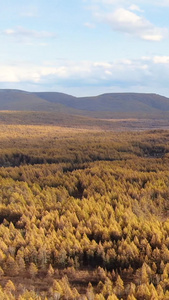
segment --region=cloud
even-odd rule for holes
[[[155,4],[161,6],[165,7],[166,5],[166,7],[169,6],[169,0],[162,0],[160,1],[156,1]]]
[[[95,24],[89,22],[85,22],[87,23],[84,23],[84,26],[92,29],[96,27]]]
[[[90,0],[87,2],[100,4],[107,5],[119,5],[123,4],[126,5],[130,5],[137,6],[137,1],[140,5],[140,3],[144,5],[144,4],[148,5],[163,6],[169,6],[169,0],[160,0],[162,1],[156,0],[136,0],[134,1],[135,3],[134,2],[133,4],[133,0]]]
[[[74,95],[78,95],[83,96],[87,94],[92,95],[105,92],[135,91],[136,92],[140,91],[149,92],[149,91],[156,92],[161,88],[162,90],[168,87],[168,83],[166,79],[169,75],[169,67],[163,64],[154,63],[154,58],[141,58],[138,60],[126,60],[126,59],[110,62],[103,61],[97,62],[83,61],[79,62],[69,61],[65,61],[55,63],[51,62],[49,66],[45,64],[41,66],[27,64],[19,65],[19,64],[11,66],[5,65],[0,65],[0,78],[1,88],[16,88],[34,91],[46,91],[44,90],[53,91],[60,91]]]
[[[153,58],[153,62],[156,64],[169,64],[169,56],[156,56]]]
[[[112,62],[100,61],[90,62],[92,61],[83,61],[79,62],[71,61],[58,61],[57,63],[39,65],[32,65],[28,64],[8,66],[9,65],[0,65],[0,82],[2,83],[6,82],[11,83],[21,83],[23,84],[28,82],[37,85],[45,86],[56,85],[74,87],[82,86],[87,87],[87,86],[110,87],[117,85],[121,88],[125,87],[128,89],[135,86],[146,87],[152,87],[156,89],[158,87],[168,87],[169,67],[169,56],[154,56],[152,57],[142,57],[136,60],[126,59],[116,60]]]
[[[15,83],[27,81],[38,82],[40,79],[40,73],[38,69],[33,67],[25,66],[22,67],[18,66],[11,66],[3,65],[1,66],[0,67],[0,82],[4,82]]]
[[[150,9],[152,4],[155,6],[169,6],[169,0],[154,1],[150,0],[149,1],[143,0],[139,1],[135,0],[133,4],[133,0],[89,0],[88,4],[90,3],[91,7],[91,11],[95,20],[101,23],[106,23],[111,27],[113,31],[118,31],[125,34],[144,40],[150,41],[154,41],[158,42],[169,37],[169,30],[166,28],[157,26],[151,22],[143,16],[144,11],[139,5],[141,4],[143,8],[145,3]]]
[[[111,13],[100,12],[95,13],[96,18],[97,16],[98,21],[106,23],[110,25],[112,29],[116,31],[120,31],[130,35],[138,37],[144,40],[155,41],[160,41],[165,38],[168,34],[168,30],[165,28],[160,28],[153,25],[153,24],[143,17],[138,15],[135,13],[123,8],[119,8],[117,9]]]
[[[144,10],[140,9],[140,7],[134,4],[133,4],[131,5],[130,5],[129,9],[133,11],[144,12]]]
[[[125,0],[92,0],[91,2],[95,3],[99,3],[104,4],[113,5],[118,3],[119,4],[123,2],[123,3],[127,1]]]
[[[56,36],[56,34],[52,32],[44,31],[40,31],[32,30],[21,27],[18,27],[14,29],[11,28],[7,29],[0,33],[4,36],[16,39],[18,41],[30,41],[32,39],[46,39],[55,38]]]

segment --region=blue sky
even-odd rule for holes
[[[7,0],[1,2],[0,19],[0,43],[1,47],[0,64],[0,88],[12,88],[30,91],[56,91],[81,96],[96,95],[109,92],[138,92],[157,93],[169,97],[169,0],[134,0],[47,0],[28,0]]]

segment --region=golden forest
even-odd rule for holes
[[[160,300],[169,299],[169,131],[165,130],[130,131],[116,131],[87,128],[74,128],[51,125],[29,125],[5,124],[0,125],[0,299],[9,300],[73,299],[80,300],[115,300],[119,299],[128,300]]]

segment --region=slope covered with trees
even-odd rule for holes
[[[116,132],[88,129],[74,129],[54,126],[12,125],[0,125],[0,257],[1,299],[77,299],[81,300],[102,299],[115,300],[119,299],[136,300],[169,299],[169,196],[169,132],[160,130],[141,132]]]

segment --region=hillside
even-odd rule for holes
[[[159,95],[153,94],[126,93],[117,93],[103,94],[98,96],[90,97],[81,97],[77,98],[72,96],[60,93],[47,93],[35,93],[35,95],[48,101],[54,103],[60,103],[66,106],[81,110],[92,111],[100,111],[123,112],[148,112],[165,111],[169,111],[169,99],[165,97]]]
[[[3,110],[18,111],[58,111],[58,112],[63,111],[66,113],[70,113],[75,111],[68,108],[67,108],[60,103],[52,103],[52,101],[49,101],[42,98],[37,95],[36,94],[18,90],[0,90],[0,110],[5,111]]]
[[[169,99],[165,97],[159,95],[153,94],[126,93],[117,93],[105,94],[97,96],[89,97],[80,97],[78,98],[58,93],[36,93],[36,95],[50,102],[55,103],[61,103],[66,106],[81,110],[97,112],[109,111],[110,112],[134,113],[135,112],[151,113],[159,111],[169,111]]]
[[[75,115],[83,115],[93,117],[105,118],[126,117],[146,117],[159,117],[161,118],[169,114],[169,98],[155,94],[126,93],[112,93],[89,97],[78,97],[56,92],[44,92],[34,93],[16,90],[0,90],[0,110],[25,111],[55,111]]]

